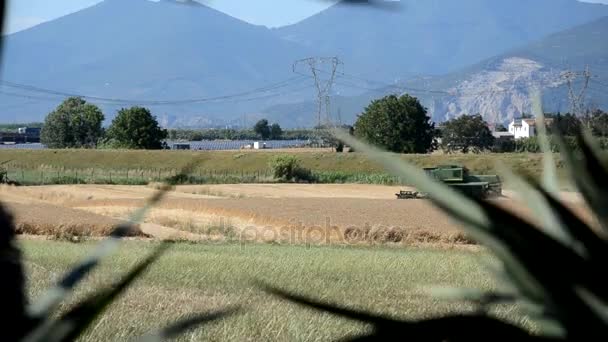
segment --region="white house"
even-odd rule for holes
[[[508,131],[513,135],[515,139],[527,138],[532,137],[536,135],[536,119],[524,119],[518,118],[520,119],[515,119],[509,124]],[[552,120],[550,119],[545,119],[545,125],[549,125]]]
[[[513,119],[513,121],[509,124],[508,131],[513,135],[515,139],[527,138],[533,136],[535,132],[534,133],[535,120],[531,119]]]

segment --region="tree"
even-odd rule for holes
[[[118,148],[141,149],[159,149],[163,148],[163,140],[167,138],[168,134],[167,130],[161,128],[158,122],[148,109],[136,106],[127,109],[123,108],[117,114],[107,132],[107,138],[112,146]]]
[[[555,130],[559,130],[563,135],[568,136],[573,136],[577,134],[581,127],[581,122],[579,118],[573,115],[568,113],[563,115],[558,113],[558,114],[554,116],[552,124],[548,127],[550,132],[554,132]]]
[[[333,128],[326,125],[319,125],[315,128],[316,130],[316,138],[321,140],[319,141],[325,145],[325,146],[329,146],[335,149],[336,152],[344,152],[345,143],[341,140],[336,138],[333,132]],[[353,127],[349,125],[342,125],[336,128],[348,131],[353,136]]]
[[[608,136],[608,113],[598,109],[593,111],[590,116],[590,124],[593,135],[598,136],[604,137]]]
[[[264,119],[261,119],[256,123],[254,127],[254,131],[262,138],[260,139],[266,140],[270,137],[271,133],[271,130],[269,126],[268,120]]]
[[[495,126],[495,131],[498,132],[506,132],[508,131],[507,127],[505,127],[502,123],[501,125],[500,123]]]
[[[271,125],[270,130],[270,138],[274,140],[277,140],[281,138],[283,133],[283,131],[279,124],[277,123],[275,123]]]
[[[204,138],[204,136],[202,132],[193,132],[190,137],[190,140],[195,141],[202,141]]]
[[[406,94],[402,96],[390,95],[380,99],[372,101],[370,105],[366,107],[364,112],[358,116],[354,126],[355,135],[372,144],[390,151],[401,153],[426,153],[436,149],[436,129],[425,109],[416,98]]]
[[[478,153],[483,150],[491,149],[494,143],[494,137],[488,126],[480,114],[476,115],[464,115],[450,120],[444,123],[442,131],[442,147],[449,153],[460,150],[464,153],[471,151]]]
[[[75,97],[70,97],[63,102],[52,112],[47,115],[41,131],[41,142],[50,148],[94,148],[103,134],[102,123],[104,119],[104,115],[98,107],[85,101],[81,98]]]

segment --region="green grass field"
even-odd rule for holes
[[[124,179],[127,170],[131,170],[131,178],[154,179],[159,175],[173,174],[181,168],[193,162],[197,163],[193,174],[202,178],[210,174],[226,178],[230,176],[237,182],[241,179],[258,179],[268,178],[269,173],[268,162],[276,154],[289,152],[213,151],[200,152],[186,151],[122,151],[100,150],[0,150],[0,162],[8,162],[6,166],[13,178],[27,180],[31,183],[39,183],[40,179],[49,179],[71,176],[80,171],[79,177],[85,178],[92,173],[104,178]],[[524,153],[512,154],[489,154],[421,155],[399,155],[402,159],[421,167],[454,163],[464,165],[477,174],[496,174],[496,163],[501,163],[518,171],[534,176],[540,176],[542,166],[541,155]],[[359,153],[301,152],[293,152],[301,160],[302,166],[324,175],[328,182],[334,179],[350,182],[378,179],[382,180],[383,169]],[[558,162],[558,177],[565,178],[561,164]]]
[[[419,288],[432,285],[467,287],[491,289],[495,286],[488,274],[483,271],[480,261],[492,261],[491,257],[481,252],[384,248],[322,247],[226,244],[222,245],[175,244],[120,300],[112,305],[108,312],[86,335],[86,340],[119,340],[138,335],[191,313],[218,309],[230,305],[242,305],[243,311],[235,316],[188,333],[180,340],[297,341],[335,340],[339,337],[364,331],[370,327],[279,300],[264,293],[253,284],[253,280],[260,280],[324,300],[341,303],[351,308],[366,309],[400,318],[427,317],[456,310],[471,310],[468,304],[441,301],[424,296]],[[92,250],[93,242],[74,244],[66,242],[21,240],[28,276],[29,292],[34,299],[65,271]],[[153,242],[124,242],[122,250],[104,263],[76,292],[75,299],[123,274],[152,250]],[[505,306],[496,310],[496,315],[530,327],[534,326],[526,319],[517,318],[514,306]]]

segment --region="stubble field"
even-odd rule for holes
[[[427,200],[396,200],[395,195],[401,188],[392,186],[364,185],[324,185],[284,184],[266,185],[237,185],[178,186],[150,211],[145,220],[132,234],[144,238],[155,238],[196,241],[224,241],[323,244],[370,244],[385,243],[407,245],[431,243],[464,245],[473,242],[462,233],[460,227]],[[24,228],[22,233],[41,235],[72,235],[88,237],[105,236],[115,224],[130,217],[134,211],[144,205],[145,200],[155,192],[154,186],[54,185],[56,186],[18,187],[5,186],[0,189],[0,195],[15,213],[18,226]],[[496,202],[523,215],[529,215],[527,208],[519,204],[512,193],[505,191],[506,196]],[[572,206],[585,218],[585,210],[572,198]],[[53,227],[62,233],[54,232]]]

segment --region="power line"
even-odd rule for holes
[[[343,64],[338,57],[312,57],[303,59],[294,62],[292,68],[294,73],[301,75],[311,77],[308,75],[303,75],[297,68],[303,64],[309,66],[317,91],[317,127],[321,127],[322,121],[321,117],[324,108],[325,114],[325,121],[330,123],[330,97],[331,89],[334,83],[338,67]],[[316,66],[328,65],[331,67],[331,71],[327,80],[322,80],[318,73],[321,69]]]
[[[80,97],[86,99],[113,104],[123,104],[127,105],[131,104],[157,106],[160,105],[172,105],[187,104],[209,102],[217,102],[223,100],[230,100],[236,98],[283,88],[299,82],[307,78],[306,77],[298,76],[276,83],[267,85],[262,87],[239,93],[214,97],[177,100],[132,100],[116,98],[109,98],[79,94],[72,92],[66,92],[49,89],[3,80],[0,83],[8,87],[27,91],[66,97]],[[27,95],[6,92],[2,91],[5,95],[21,97],[36,98],[32,95]]]
[[[596,80],[597,79],[593,79],[589,80],[593,83],[594,83],[601,86],[606,87],[608,88],[608,83],[604,83]]]
[[[56,101],[57,99],[55,98],[45,97],[33,95],[14,93],[12,92],[8,92],[0,89],[0,94],[8,96],[17,97],[22,98],[39,100]]]

